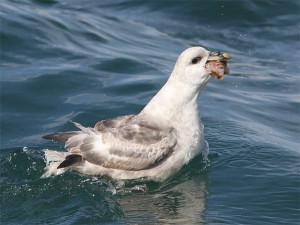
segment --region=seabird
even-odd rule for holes
[[[73,122],[80,131],[60,132],[42,136],[46,139],[65,142],[65,147],[69,152],[45,150],[46,165],[45,172],[42,177],[47,177],[61,174],[69,170],[77,171],[85,174],[101,176],[105,175],[117,180],[138,179],[144,179],[158,181],[163,181],[178,171],[193,158],[201,153],[205,146],[203,131],[203,126],[200,119],[198,108],[198,99],[200,91],[214,77],[222,79],[225,74],[229,73],[226,60],[230,59],[230,54],[226,53],[208,51],[202,47],[191,47],[181,53],[168,80],[160,90],[150,101],[139,114],[121,116],[111,119],[100,121],[92,128]]]

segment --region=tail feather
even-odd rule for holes
[[[75,153],[77,148],[81,145],[84,139],[87,134],[94,134],[96,131],[92,128],[84,128],[81,124],[73,122],[76,127],[80,129],[80,131],[60,132],[53,133],[43,136],[43,138],[58,141],[66,142],[65,148],[72,152],[62,152],[50,150],[45,150],[45,155],[46,163],[45,172],[42,176],[42,179],[53,175],[57,175],[61,174],[75,166],[80,166],[83,159],[81,155]]]
[[[55,175],[59,175],[67,171],[67,168],[58,168],[58,167],[65,159],[65,157],[70,153],[66,152],[61,152],[50,150],[45,150],[45,156],[46,162],[45,173],[40,177],[44,178],[51,177],[49,176]]]

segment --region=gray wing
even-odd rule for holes
[[[147,122],[139,120],[135,116],[129,115],[131,116],[124,116],[109,120],[101,121],[96,124],[94,128],[84,128],[82,135],[77,135],[71,138],[67,141],[66,146],[70,152],[79,153],[83,156],[84,159],[91,163],[108,168],[127,170],[139,170],[148,169],[157,166],[169,157],[172,153],[176,144],[176,135],[174,129],[162,129],[156,126],[150,126]]]

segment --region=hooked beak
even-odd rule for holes
[[[210,52],[210,53],[205,66],[208,71],[218,79],[223,79],[224,75],[229,73],[229,70],[227,66],[227,59],[228,61],[231,57],[232,56],[228,53],[214,52]]]

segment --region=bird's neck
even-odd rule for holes
[[[139,116],[150,118],[153,122],[157,122],[161,125],[170,126],[168,125],[174,126],[176,123],[180,128],[181,124],[185,124],[189,121],[192,123],[199,123],[200,121],[198,109],[198,98],[200,91],[201,87],[192,87],[188,85],[178,81],[171,76],[167,82],[162,88],[151,100],[140,113]]]

